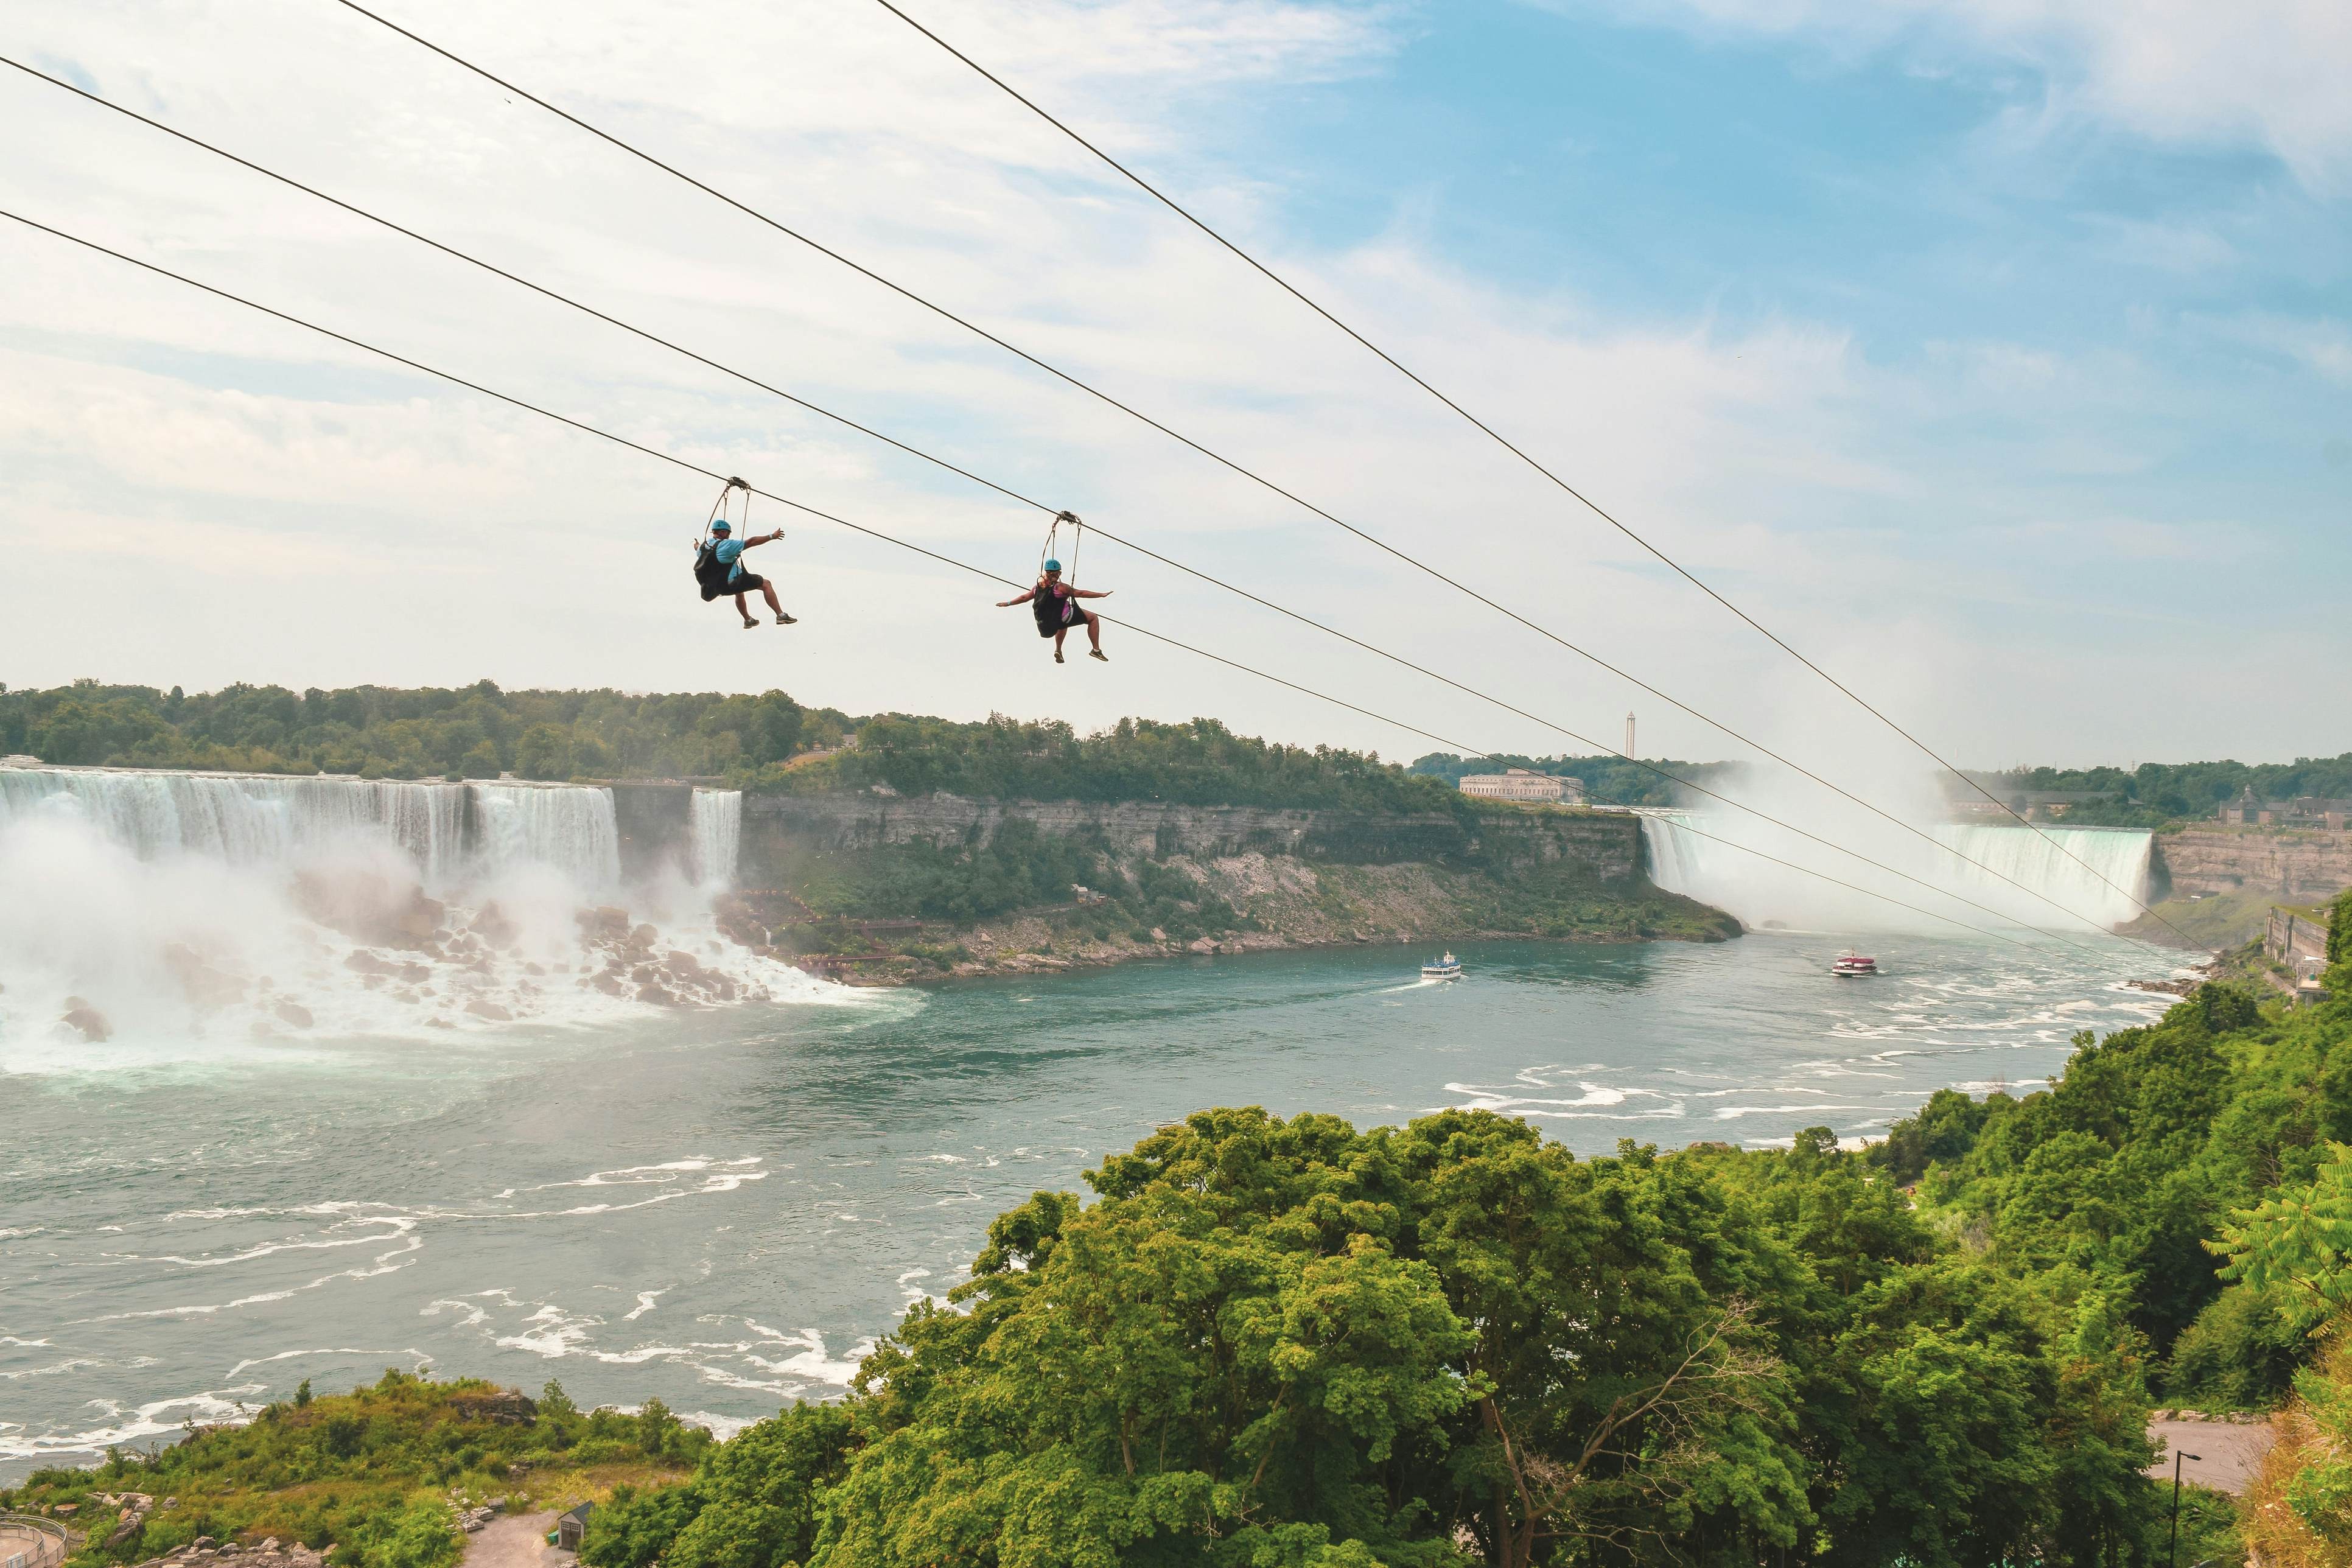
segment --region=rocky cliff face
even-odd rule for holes
[[[1527,814],[1465,826],[1449,816],[1365,814],[1139,803],[982,801],[942,794],[913,799],[866,795],[749,797],[745,824],[747,870],[760,854],[760,841],[782,839],[821,851],[856,851],[917,841],[950,848],[987,839],[1007,817],[1027,820],[1047,837],[1097,838],[1114,857],[1212,858],[1253,854],[1357,864],[1473,861],[1515,868],[1567,863],[1604,882],[1637,878],[1643,872],[1639,822],[1629,816]]]
[[[2188,828],[2156,837],[2157,869],[2168,879],[2170,895],[2263,893],[2294,902],[2328,898],[2352,884],[2352,833],[2215,826]]]
[[[1731,917],[1655,888],[1646,877],[1638,819],[1620,815],[1530,812],[1475,818],[1120,803],[980,801],[949,795],[907,798],[874,795],[754,796],[746,799],[741,868],[743,918],[811,966],[868,983],[1097,963],[1157,953],[1480,936],[1628,941],[1648,939],[1721,940],[1739,933]],[[954,853],[988,844],[1008,822],[1032,825],[1040,838],[1074,840],[1097,868],[1086,900],[956,921],[898,905],[910,885],[884,874],[896,850],[915,844]]]

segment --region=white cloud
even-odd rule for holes
[[[679,544],[710,502],[703,481],[0,225],[0,614],[16,685],[92,675],[199,686],[236,679],[760,688],[850,709],[1066,716],[1220,714],[1246,730],[1415,753],[1430,744],[1115,633],[1112,669],[1056,670],[991,585],[800,518],[768,561],[803,626],[750,637],[690,597]],[[1176,168],[1286,272],[1778,628],[1968,748],[2041,721],[2029,703],[2064,628],[1983,628],[1983,606],[2016,594],[2015,526],[2045,552],[2104,537],[2159,560],[2162,522],[2064,491],[2067,476],[2138,472],[2134,416],[2157,394],[2141,366],[2080,363],[2032,344],[1973,342],[1874,366],[1838,323],[1625,321],[1570,291],[1527,294],[1435,261],[1407,226],[1339,254],[1285,243],[1277,191],[1202,160],[1198,121],[1278,88],[1374,68],[1391,44],[1387,15],[1349,5],[945,5],[927,15],[1118,146]],[[1734,716],[1759,706],[1760,643],[1619,536],[1216,250],[1139,200],[877,7],[700,6],[650,20],[616,4],[490,9],[413,0],[400,16],[1074,369],[1411,552],[1437,560],[1696,705]],[[1660,747],[1713,756],[1718,740],[1214,466],[404,43],[312,0],[171,8],[37,0],[0,14],[0,48],[74,60],[102,90],[1012,484],[1603,738],[1633,704]],[[36,153],[0,164],[0,202],[876,527],[1018,576],[1033,563],[1043,519],[697,367],[30,83],[0,79],[0,136]],[[1087,546],[1111,610],[1479,746],[1552,752],[1567,744],[1105,546]],[[1800,742],[1824,727],[1810,691],[1759,727]],[[2069,743],[2148,714],[2067,715]],[[86,589],[93,541],[110,562],[103,606]],[[2184,634],[2164,657],[2210,663],[2212,648]],[[1994,679],[1966,653],[2001,642]]]
[[[2272,312],[2252,312],[2234,318],[2207,321],[2204,324],[2221,337],[2291,360],[2338,384],[2352,384],[2352,333],[2343,322],[2330,319],[2296,318]]]
[[[2028,67],[2046,84],[2046,114],[2091,118],[2163,142],[2256,146],[2273,153],[2314,189],[2341,190],[2352,172],[2352,8],[2336,0],[2143,0],[2125,5],[2105,0],[1602,0],[1612,12],[1716,31],[1802,37],[1853,55],[1899,46],[1933,68],[1958,56]],[[1553,9],[1581,9],[1580,0],[1537,0]]]

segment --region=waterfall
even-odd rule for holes
[[[734,791],[654,792],[691,819],[648,824],[672,847],[685,827],[698,887],[663,874],[624,885],[614,793],[609,787],[503,782],[460,784],[56,767],[0,765],[0,1071],[69,1069],[108,1049],[199,1059],[276,1039],[440,1038],[442,1030],[595,1021],[652,1006],[713,1005],[824,994],[835,990],[754,951],[717,919],[711,895],[732,879],[743,798]],[[658,973],[644,972],[647,931],[665,957]]]
[[[743,796],[740,791],[695,790],[689,805],[690,873],[698,883],[707,888],[722,888],[731,885],[739,864]]]
[[[1946,861],[1952,882],[1966,881],[1969,895],[2000,905],[1996,894],[2015,901],[2020,895],[2002,877],[2036,889],[2058,904],[2110,927],[2130,921],[2140,913],[2138,900],[2147,893],[2153,839],[2149,832],[2053,827],[2035,832],[2023,827],[1948,824],[1934,830],[1937,837],[1957,852]],[[2042,917],[2055,915],[2047,904],[2037,903]]]
[[[2147,889],[2153,836],[2142,831],[1943,824],[1929,830],[1945,853],[1885,825],[1859,824],[1826,837],[1931,885],[1926,889],[1779,829],[1729,814],[1663,812],[1644,815],[1642,826],[1651,875],[1657,886],[1725,909],[1752,926],[1784,924],[1823,930],[1951,931],[1947,923],[1766,860],[1766,854],[1973,925],[2032,925],[2055,930],[2108,929],[2134,919]],[[1938,888],[2000,912],[1997,917],[1930,891]]]
[[[91,823],[105,837],[148,859],[189,853],[238,866],[282,864],[340,838],[364,834],[386,837],[415,861],[427,882],[438,885],[462,868],[467,812],[467,786],[405,782],[44,768],[0,768],[0,827],[44,810],[68,810]]]
[[[545,864],[562,871],[586,889],[611,889],[620,880],[619,840],[613,794],[609,788],[514,784],[485,784],[473,786],[480,813],[482,861],[493,870],[528,863]]]
[[[478,869],[495,871],[530,862],[553,867],[587,889],[611,888],[619,882],[618,833],[610,789],[525,784],[458,784],[57,768],[0,768],[0,827],[43,811],[66,810],[90,823],[104,837],[149,860],[186,854],[243,867],[289,864],[352,837],[385,839],[407,855],[428,887],[443,887]],[[478,829],[468,845],[468,816]]]

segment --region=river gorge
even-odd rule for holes
[[[1163,952],[1118,965],[902,989],[856,989],[817,979],[736,941],[716,912],[737,855],[755,876],[776,815],[724,791],[257,779],[0,768],[0,1134],[11,1151],[0,1194],[0,1474],[236,1416],[309,1379],[334,1388],[394,1365],[478,1373],[530,1389],[558,1376],[583,1404],[660,1397],[723,1430],[793,1397],[839,1394],[857,1356],[909,1301],[960,1279],[991,1216],[1201,1105],[1247,1102],[1381,1123],[1456,1105],[1525,1116],[1572,1148],[1783,1141],[1808,1125],[1868,1138],[1941,1086],[2029,1088],[2063,1063],[2074,1035],[2148,1019],[2169,1000],[2129,986],[2167,964],[2119,942],[2056,944],[1864,927],[1886,974],[1857,984],[1825,973],[1855,928],[1768,931],[1721,943],[1465,942],[1465,981],[1422,984],[1423,949],[1369,928],[1339,945],[1236,955]],[[1160,815],[1136,826],[1155,851],[1317,868],[1314,833],[1329,826]],[[1580,817],[1526,852],[1592,853],[1636,882],[1669,826]],[[1346,871],[1420,864],[1357,841]],[[878,801],[853,815],[949,811],[968,807]]]

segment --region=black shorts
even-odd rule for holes
[[[1037,627],[1040,637],[1053,637],[1067,630],[1083,629],[1087,623],[1088,612],[1082,609],[1074,609],[1071,619],[1064,624],[1039,623]]]
[[[705,592],[703,597],[707,601],[726,595],[757,592],[766,586],[766,580],[758,574],[746,573],[718,589]]]

